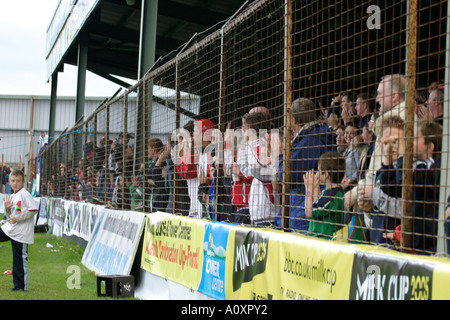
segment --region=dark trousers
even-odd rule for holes
[[[241,224],[251,224],[249,209],[247,208],[243,209],[241,209],[239,210],[230,217],[232,217],[231,222]]]
[[[28,290],[28,244],[21,243],[9,238],[0,227],[0,242],[12,241],[11,242],[13,258],[13,265],[12,270],[14,289]]]

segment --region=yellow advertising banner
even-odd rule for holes
[[[450,261],[445,261],[449,258],[441,258],[437,259],[436,263],[433,276],[433,286],[431,291],[431,295],[433,300],[450,300]],[[421,281],[417,280],[414,284],[419,288],[424,288],[425,286],[421,284],[426,280],[422,276]],[[421,297],[418,293],[415,297],[417,299]],[[425,294],[421,296],[425,299]],[[421,290],[416,290],[417,293]]]
[[[348,299],[353,261],[353,248],[348,245],[332,243],[328,240],[323,240],[305,237],[298,235],[279,232],[261,232],[256,229],[236,228],[230,231],[227,255],[227,260],[233,263],[227,263],[226,284],[226,299],[255,299],[259,300],[268,299],[280,300],[339,299]]]
[[[361,245],[355,247],[355,259],[351,275],[352,278],[349,299],[355,300],[450,300],[450,292],[448,288],[450,285],[450,259],[443,257],[437,257],[411,254],[398,252],[394,250],[372,246],[368,246]]]
[[[205,231],[205,221],[177,216],[161,212],[157,212],[148,215],[146,220],[141,263],[141,267],[145,270],[151,273],[172,281],[176,282],[197,291],[201,279],[203,260],[203,243]]]

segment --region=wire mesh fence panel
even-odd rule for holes
[[[378,245],[421,254],[446,254],[446,212],[448,192],[448,73],[446,67],[448,56],[448,7],[446,1],[379,1],[374,5],[368,1],[315,1],[267,0],[252,2],[221,26],[220,30],[198,41],[193,40],[180,48],[175,58],[152,70],[121,96],[108,101],[83,123],[58,139],[43,155],[43,181],[64,171],[75,179],[80,160],[88,161],[91,166],[83,172],[92,176],[93,192],[92,201],[124,210],[157,211],[261,227],[269,227],[337,241]],[[72,198],[74,179],[65,178],[66,192],[54,192],[58,196]]]

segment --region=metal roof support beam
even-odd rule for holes
[[[157,26],[158,8],[158,0],[149,0],[147,1],[142,1],[141,18],[140,36],[139,57],[139,62],[138,79],[141,79],[145,74],[153,65],[155,61],[156,43]]]
[[[56,109],[57,93],[58,71],[56,71],[52,74],[51,83],[51,89],[50,104],[49,125],[48,135],[49,137],[49,144],[51,143],[50,139],[54,139],[55,137],[55,123]]]
[[[77,82],[76,101],[76,105],[75,122],[79,121],[80,118],[84,116],[85,93],[86,83],[86,77],[88,57],[88,39],[87,34],[84,33],[80,36],[78,48]]]
[[[142,79],[155,62],[157,27],[158,7],[158,0],[148,0],[143,2],[142,0],[140,34],[139,54],[138,75],[138,79]],[[152,110],[153,82],[149,81],[148,83],[144,84],[143,88],[139,89],[139,101],[137,113],[142,116],[143,121],[138,121],[137,126],[138,132],[144,132],[144,135],[140,135],[136,137],[136,152],[144,155],[144,159],[148,159],[145,155],[146,149],[146,140],[149,136],[151,132]]]
[[[76,101],[75,119],[75,123],[79,122],[80,120],[84,118],[85,106],[85,98],[86,78],[88,58],[88,35],[85,33],[81,33],[79,40],[78,51],[78,60]],[[73,161],[78,165],[78,160],[82,159],[83,152],[82,142],[82,138],[80,134],[75,135],[75,140],[73,153],[74,155]]]

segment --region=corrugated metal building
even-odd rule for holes
[[[31,149],[33,157],[37,155],[41,146],[37,143],[42,130],[48,135],[50,104],[50,96],[4,95],[0,95],[0,155],[6,164],[16,165],[20,163],[21,159],[26,169],[26,162]],[[52,138],[55,138],[66,129],[72,128],[75,123],[75,97],[57,97],[55,121],[55,137],[50,137],[50,143]],[[86,97],[85,106],[85,117],[87,117],[107,98],[103,97]]]

